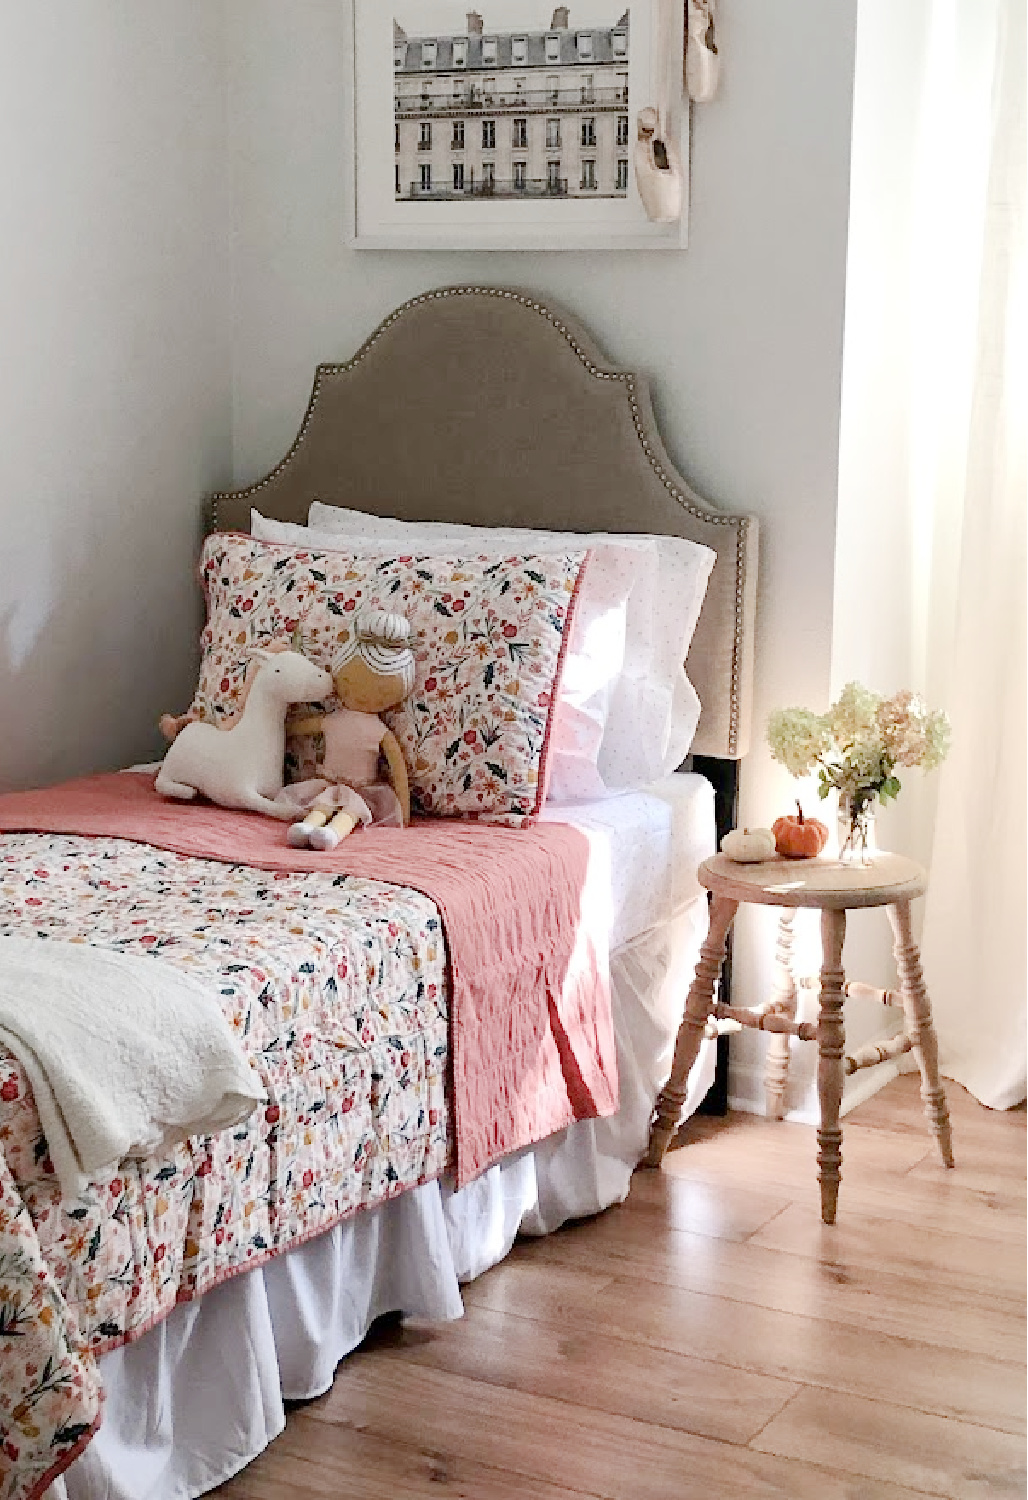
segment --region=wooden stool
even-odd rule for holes
[[[712,893],[708,934],[703,944],[678,1034],[670,1078],[657,1102],[647,1157],[648,1166],[659,1166],[679,1122],[690,1070],[711,1017],[779,1034],[775,1056],[768,1075],[769,1112],[780,1115],[788,1062],[788,1035],[818,1040],[819,1054],[817,1082],[820,1111],[818,1155],[822,1218],[828,1225],[835,1222],[841,1163],[840,1109],[844,1075],[912,1049],[922,1072],[922,1097],[946,1166],[953,1166],[950,1122],[938,1068],[938,1048],[918,950],[911,933],[910,902],[928,887],[924,869],[902,856],[882,853],[865,869],[823,859],[795,860],[778,859],[746,866],[717,854],[699,866],[699,882]],[[906,1031],[899,1037],[844,1059],[843,1003],[847,994],[866,993],[891,1002],[893,993],[846,983],[842,962],[847,910],[885,905],[893,929]],[[743,901],[781,907],[775,984],[770,1001],[753,1011],[714,1002],[714,992],[732,922]],[[800,906],[821,911],[822,959],[818,1024],[795,1022],[796,990],[791,971],[792,920]]]

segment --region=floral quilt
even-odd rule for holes
[[[88,1441],[100,1418],[102,1399],[96,1356],[143,1333],[180,1302],[327,1228],[344,1216],[436,1176],[447,1164],[450,1140],[444,1094],[448,1057],[446,955],[438,910],[428,898],[410,889],[349,875],[275,873],[203,860],[113,838],[27,833],[0,838],[0,935],[51,937],[152,956],[210,981],[263,1081],[269,1101],[243,1124],[213,1137],[195,1138],[163,1158],[127,1162],[91,1183],[80,1200],[62,1201],[24,1071],[0,1046],[0,1500],[37,1497]]]

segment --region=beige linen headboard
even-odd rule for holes
[[[716,550],[717,558],[688,660],[688,673],[702,701],[702,715],[693,748],[696,754],[736,759],[748,749],[757,555],[757,521],[752,517],[720,512],[696,495],[671,464],[656,430],[645,379],[612,368],[573,318],[525,293],[509,289],[459,286],[427,292],[394,311],[346,364],[320,364],[300,431],[286,455],[264,478],[244,488],[211,497],[209,519],[212,529],[248,530],[251,505],[274,519],[304,522],[312,499],[402,518],[575,531],[644,532],[688,537]]]

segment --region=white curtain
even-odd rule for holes
[[[904,775],[902,796],[880,820],[885,846],[907,851],[930,867],[920,946],[939,1036],[943,1070],[991,1107],[1009,1107],[1025,1097],[1026,895],[1025,412],[1025,0],[859,0],[832,667],[833,688],[854,677],[885,694],[908,685],[948,712],[954,726],[951,754],[939,773]],[[873,971],[892,966],[886,938],[878,925],[855,936],[856,960]]]
[[[921,370],[941,397],[937,420],[925,419],[918,434],[929,498],[933,499],[936,543],[921,590],[928,678],[938,684],[953,724],[953,749],[940,774],[922,942],[944,1071],[990,1107],[1008,1108],[1026,1097],[1026,538],[1025,423],[1026,419],[1025,180],[1025,12],[1023,0],[966,0],[955,6],[928,61],[938,69],[936,100],[949,122],[927,120],[925,179],[944,188],[945,151],[955,132],[970,127],[978,143],[983,193],[950,182],[951,208],[965,216],[955,258],[933,312],[964,326],[966,369]]]

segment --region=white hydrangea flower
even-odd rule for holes
[[[810,711],[799,708],[774,711],[768,721],[767,736],[773,757],[781,763],[795,776],[801,776],[811,770],[830,746],[830,736],[824,720]]]
[[[921,766],[923,770],[927,771],[937,768],[945,758],[949,750],[951,727],[947,714],[940,711],[928,711],[925,723],[925,733],[926,747]]]
[[[826,717],[833,737],[840,746],[855,741],[874,729],[878,709],[881,702],[880,697],[856,682],[850,682],[845,686],[836,703],[832,705]]]
[[[858,806],[880,797],[883,801],[897,796],[901,785],[894,773],[897,766],[932,770],[940,764],[948,751],[950,728],[946,714],[929,710],[919,695],[905,689],[886,699],[851,681],[823,717],[801,707],[775,711],[768,720],[767,738],[773,756],[795,776],[802,776],[818,767],[822,797],[834,788]]]

